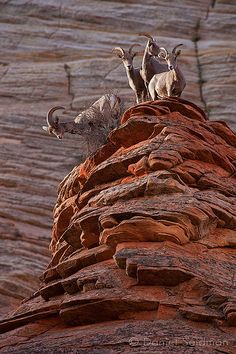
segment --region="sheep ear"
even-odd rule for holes
[[[176,56],[179,56],[181,54],[181,50],[179,50],[176,52]]]
[[[48,127],[46,126],[42,126],[42,129],[48,132]]]

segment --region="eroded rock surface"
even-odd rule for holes
[[[142,353],[146,350],[164,353],[161,343],[175,353],[215,353],[221,351],[232,354],[235,343],[236,309],[236,260],[235,256],[236,238],[236,205],[235,198],[236,136],[226,124],[208,120],[203,111],[193,103],[182,99],[169,99],[134,106],[127,110],[121,119],[121,125],[110,133],[108,143],[74,169],[60,184],[57,203],[54,209],[54,220],[51,245],[52,259],[41,277],[41,286],[31,299],[27,300],[8,318],[0,322],[0,330],[6,332],[2,337],[2,352],[37,352],[37,342],[43,342],[43,352],[69,352],[73,349],[88,353],[99,351],[116,353],[136,351]],[[13,345],[9,346],[8,336],[14,339]]]
[[[128,86],[123,67],[119,60],[111,53],[112,48],[117,45],[127,48],[135,41],[145,46],[146,38],[137,36],[138,32],[147,31],[157,37],[161,45],[166,45],[169,49],[180,42],[184,44],[179,62],[188,82],[182,98],[188,99],[205,109],[211,119],[227,121],[235,130],[235,47],[235,2],[231,0],[185,0],[172,2],[170,7],[164,0],[122,1],[68,0],[63,2],[52,0],[45,1],[41,0],[1,0],[0,5],[0,43],[1,47],[0,70],[1,119],[0,196],[1,247],[0,314],[5,314],[38,288],[38,277],[51,259],[47,247],[50,241],[51,217],[58,184],[73,167],[81,162],[85,154],[85,142],[77,137],[71,136],[62,142],[47,135],[40,127],[45,124],[45,116],[48,109],[55,105],[64,105],[67,109],[64,117],[73,119],[81,110],[86,108],[103,94],[115,91],[124,99],[126,108],[134,104],[134,97]],[[137,174],[141,173],[146,160],[144,155],[144,159],[129,165],[129,170]],[[125,144],[133,144],[137,138],[131,134],[128,126]],[[159,163],[153,153],[149,161],[152,166]],[[224,136],[228,137],[222,124],[216,123]],[[140,129],[136,129],[136,135],[143,129],[143,123],[139,120]],[[76,181],[71,188],[77,192]],[[137,57],[136,65],[140,64],[141,57]],[[114,147],[111,142],[109,149],[113,151]],[[149,133],[152,127],[145,126]],[[219,180],[215,181],[219,189]]]

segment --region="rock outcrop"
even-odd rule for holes
[[[62,142],[48,136],[40,127],[45,124],[45,116],[48,109],[56,105],[64,105],[72,119],[105,93],[116,92],[125,100],[126,109],[134,104],[133,94],[128,86],[123,66],[111,52],[112,48],[116,45],[128,48],[133,42],[139,42],[144,47],[146,39],[137,35],[140,31],[147,31],[157,38],[160,44],[170,48],[179,43],[184,45],[179,63],[188,83],[183,95],[184,99],[190,100],[205,110],[210,119],[226,121],[235,130],[235,65],[236,61],[235,28],[236,7],[233,0],[184,0],[172,2],[170,7],[164,0],[122,0],[118,1],[78,0],[59,1],[55,0],[1,0],[0,5],[0,44],[1,48],[0,69],[0,93],[1,97],[0,120],[1,137],[0,212],[1,257],[0,272],[0,316],[16,308],[20,301],[38,288],[39,284],[38,278],[50,260],[48,249],[52,218],[52,210],[55,203],[57,186],[73,167],[84,159],[85,143],[77,137],[70,136]],[[136,63],[138,66],[142,58],[138,57]]]
[[[169,99],[160,101],[152,101],[134,106],[127,110],[121,119],[121,126],[111,132],[107,143],[80,165],[75,167],[60,184],[57,203],[54,209],[54,220],[51,245],[52,259],[41,278],[42,284],[36,293],[22,304],[10,317],[0,322],[0,329],[3,333],[1,346],[3,353],[70,353],[74,352],[89,353],[153,352],[196,353],[232,353],[235,343],[232,334],[236,325],[236,265],[235,258],[236,236],[236,181],[235,177],[236,157],[236,136],[226,123],[208,120],[203,111],[194,104],[183,99]]]

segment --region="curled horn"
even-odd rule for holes
[[[115,54],[122,53],[123,56],[124,54],[124,50],[120,47],[116,47],[112,49],[112,52]]]
[[[135,43],[131,45],[129,49],[129,54],[133,53],[132,52],[133,47],[137,46],[141,46],[139,45],[141,44]]]
[[[148,33],[144,32],[142,32],[137,35],[142,36],[144,36],[152,40],[153,41],[154,41],[153,37]]]
[[[55,111],[60,109],[65,110],[65,108],[61,106],[56,106],[52,108],[48,111],[46,119],[47,123],[49,127],[55,125],[55,122],[53,118],[53,114]]]
[[[168,53],[168,51],[163,47],[158,48],[160,49],[160,51],[158,55],[160,57],[165,59],[167,57]],[[164,56],[162,55],[164,52]]]
[[[178,47],[183,45],[184,44],[179,44],[177,45],[173,48],[172,53],[175,54],[175,52]]]

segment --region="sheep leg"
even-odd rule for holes
[[[135,92],[135,99],[137,104],[143,101],[139,100],[141,99],[140,94],[141,93]]]
[[[145,82],[146,94],[147,101],[148,100],[150,100],[151,99],[149,89],[149,83],[147,82]]]
[[[149,90],[151,97],[152,100],[157,100],[158,98],[157,93],[156,95],[155,87],[152,86],[154,85],[150,85]]]
[[[173,96],[172,91],[172,87],[168,85],[166,89],[167,89],[167,96],[169,97]]]
[[[142,92],[142,100],[143,102],[148,101],[148,96],[147,91],[145,88]]]

